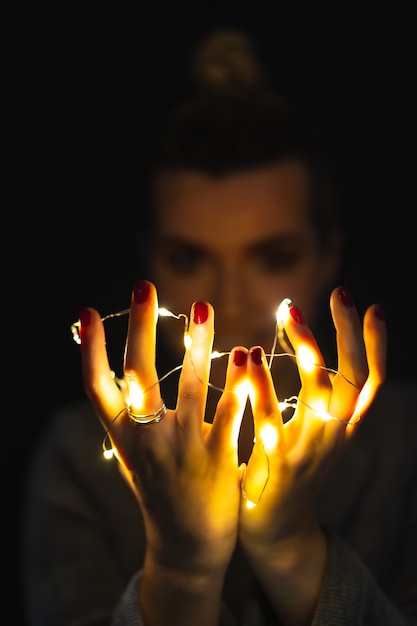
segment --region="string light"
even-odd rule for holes
[[[297,356],[286,337],[285,326],[292,301],[286,297],[280,304],[276,313],[276,330],[272,346],[269,355],[268,366],[271,370],[273,360],[278,357],[287,357],[298,359],[301,367],[308,372],[317,367],[324,369],[330,373],[343,377],[348,384],[356,386],[338,371],[315,362],[314,354],[311,349],[306,346],[300,346]],[[136,382],[118,378],[113,372],[115,381],[126,397],[127,405],[112,420],[106,430],[102,445],[104,458],[108,459],[114,457],[116,452],[111,446],[109,440],[109,433],[114,424],[124,412],[131,413],[131,406],[142,406],[144,395],[153,387],[159,384],[174,373],[182,369],[182,365],[178,365],[166,373],[148,388],[144,390],[140,389]],[[313,407],[301,400],[297,395],[279,402],[279,408],[282,413],[290,411],[295,412],[298,404],[302,404],[325,421],[334,420],[342,422],[346,425],[351,425],[360,421],[361,411],[367,404],[369,400],[369,385],[365,385],[359,396],[355,410],[350,420],[346,421],[329,414],[318,399]],[[254,508],[259,502],[269,479],[269,453],[273,451],[278,441],[278,432],[272,424],[266,424],[261,430],[259,436],[266,459],[266,477],[256,502],[249,499],[245,491],[245,485],[246,468],[241,483],[241,492],[248,508]],[[169,317],[179,320],[184,319],[184,347],[187,352],[191,349],[192,341],[189,331],[189,317],[182,313],[178,315],[161,306],[158,310],[158,317]],[[80,330],[80,320],[71,325],[71,331],[75,342],[81,345]],[[129,314],[131,309],[126,309],[107,315],[101,318],[102,322]],[[210,356],[211,360],[218,359],[229,355],[230,351],[224,352],[212,351]],[[215,386],[211,382],[202,382],[194,368],[194,372],[200,382],[221,392],[231,391]],[[231,392],[247,394],[247,386]],[[276,353],[278,343],[283,351]]]
[[[159,307],[158,310],[158,317],[171,317],[177,319],[185,318],[185,334],[188,330],[188,318],[185,314],[181,314],[177,315],[173,313],[165,307]],[[79,320],[71,324],[71,330],[74,342],[80,345],[81,343],[81,339],[79,330],[81,325]],[[125,316],[130,313],[130,309],[126,308],[118,312],[109,314],[103,317],[101,317],[101,321],[104,322],[108,320],[113,318]]]

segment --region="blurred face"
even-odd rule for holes
[[[215,308],[215,350],[226,351],[236,345],[262,345],[268,353],[274,339],[277,308],[283,298],[288,297],[300,308],[307,322],[313,323],[319,300],[330,285],[337,268],[337,255],[335,251],[325,253],[319,249],[314,230],[309,220],[309,174],[300,163],[288,162],[233,175],[223,179],[215,179],[194,171],[161,174],[156,182],[154,199],[157,216],[157,241],[153,248],[152,269],[159,296],[159,303],[175,313],[189,313],[191,305],[195,300],[208,300]]]

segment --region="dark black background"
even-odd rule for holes
[[[250,2],[227,5],[194,3],[193,7],[154,3],[152,9],[145,5],[82,3],[4,8],[1,29],[2,94],[1,147],[3,250],[3,351],[4,387],[9,393],[9,410],[2,412],[7,434],[3,438],[3,515],[16,537],[22,478],[28,457],[54,406],[82,397],[79,354],[69,329],[82,306],[93,305],[104,313],[127,307],[133,279],[142,277],[130,250],[129,212],[136,192],[132,180],[144,156],[141,143],[145,129],[182,94],[186,86],[185,68],[190,48],[213,27],[241,27],[251,36],[278,90],[311,115],[323,132],[334,162],[347,236],[345,276],[361,311],[374,300],[384,303],[389,329],[389,376],[417,377],[413,356],[415,308],[416,107],[415,77],[416,49],[411,2],[365,7],[366,3],[342,3]],[[11,577],[17,574],[17,548],[12,550]]]

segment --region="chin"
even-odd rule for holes
[[[229,351],[236,346],[243,346],[249,349],[253,346],[261,345],[264,348],[265,352],[269,352],[274,339],[273,334],[267,338],[264,336],[262,337],[255,333],[229,333],[226,335],[215,335],[213,350],[221,352]]]
[[[215,335],[213,347],[213,351],[226,352],[230,351],[233,347],[238,346],[247,346],[248,341],[247,339],[247,335],[237,334],[219,335],[220,336]]]

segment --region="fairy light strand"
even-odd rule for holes
[[[268,368],[271,369],[274,359],[280,357],[287,357],[295,359],[299,359],[287,340],[285,333],[285,318],[292,300],[285,298],[278,307],[276,317],[276,330],[271,350],[266,356],[268,360]],[[123,413],[129,413],[131,407],[128,405],[120,410],[112,420],[106,430],[102,445],[104,457],[108,459],[114,456],[114,450],[110,443],[110,430]],[[189,319],[187,315],[182,313],[178,315],[161,306],[158,310],[158,317],[169,317],[179,320],[184,319],[184,344],[186,351],[191,346],[188,332],[189,326]],[[317,414],[318,410],[302,400],[297,396],[292,396],[278,403],[281,413],[289,408],[295,410],[299,403]],[[248,500],[244,485],[246,470],[243,476],[241,484],[242,497],[246,500],[248,507],[256,506],[260,500],[269,478],[269,458],[262,440],[262,445],[267,462],[267,477],[256,502]],[[182,369],[182,363],[167,372],[141,393],[143,395],[178,371]],[[359,388],[344,375],[336,370],[317,363],[311,363],[312,367],[320,368],[341,377],[349,384],[356,388]],[[81,344],[80,330],[80,320],[71,325],[72,338],[77,344]],[[130,314],[130,309],[124,309],[118,312],[109,314],[101,318],[102,322]],[[199,377],[192,361],[191,361],[194,372],[199,382],[221,392],[235,392],[213,385],[210,381],[205,382]],[[326,420],[335,420],[343,423],[348,426],[360,422],[360,415],[353,421],[347,421],[326,413]],[[218,359],[229,355],[230,351],[224,352],[212,351],[210,356],[211,360]],[[113,371],[115,381],[119,388],[126,388],[126,382],[116,376]],[[286,351],[277,353],[276,349],[278,344]]]

